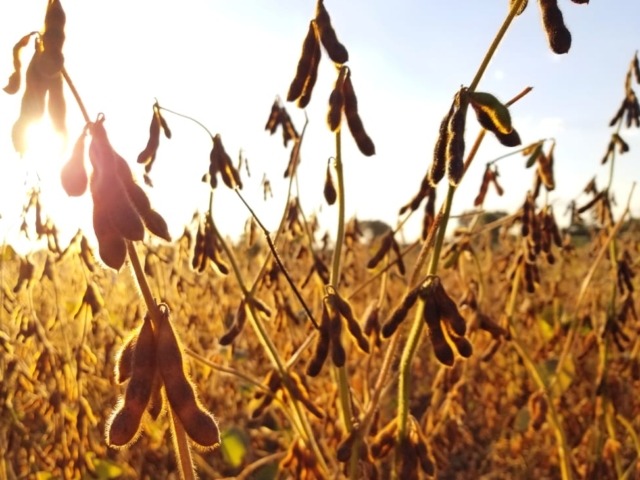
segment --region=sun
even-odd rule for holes
[[[47,117],[31,124],[27,129],[26,135],[27,145],[27,149],[24,156],[26,161],[31,161],[44,168],[51,168],[52,166],[61,167],[68,144],[68,140],[62,135],[55,131],[51,123]]]

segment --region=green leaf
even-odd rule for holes
[[[241,431],[237,429],[232,428],[222,433],[221,449],[224,460],[228,464],[233,468],[237,468],[241,466],[247,453],[247,443],[245,437]]]

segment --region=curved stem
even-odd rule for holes
[[[91,121],[87,111],[81,98],[65,67],[62,67],[61,73],[64,79],[72,93],[86,123],[88,123]]]
[[[515,277],[513,281],[509,302],[506,309],[507,324],[511,334],[511,338],[510,343],[522,360],[530,376],[542,393],[546,401],[548,408],[548,419],[556,437],[558,452],[562,480],[570,480],[573,478],[568,446],[566,442],[566,437],[558,414],[550,394],[550,387],[545,382],[538,368],[531,357],[518,338],[517,333],[513,327],[513,314],[515,310],[518,291],[522,280],[523,270],[522,265],[517,268]]]
[[[406,428],[408,415],[410,386],[410,374],[412,360],[417,348],[424,323],[422,317],[424,302],[420,300],[417,307],[417,311],[406,343],[402,353],[399,376],[398,419],[398,449],[406,435]],[[518,0],[513,3],[508,14],[485,55],[468,89],[471,93],[476,89],[490,62],[512,21],[524,0]],[[450,185],[448,190],[447,197],[441,209],[442,214],[440,222],[437,226],[438,230],[429,268],[427,273],[432,275],[436,273],[443,241],[448,223],[452,203],[456,188]],[[481,131],[478,139],[474,145],[465,163],[465,172],[474,157],[484,136],[484,131]],[[422,261],[426,260],[426,250],[421,251]],[[419,272],[414,269],[414,278],[419,276]],[[418,264],[415,269],[421,269],[422,265]]]
[[[337,187],[338,221],[337,230],[332,260],[332,267],[330,273],[329,285],[337,290],[340,280],[341,253],[344,240],[345,210],[345,199],[344,178],[341,151],[341,131],[337,130],[335,134],[336,150],[335,162],[334,166],[336,171]],[[352,414],[352,409],[349,390],[348,379],[345,366],[337,368],[337,377],[339,388],[339,398],[341,409],[342,424],[347,432],[351,431],[353,425],[351,420]]]
[[[176,459],[182,480],[190,480],[196,478],[188,441],[186,433],[179,419],[174,414],[171,408],[169,408],[170,414],[169,416],[172,430],[174,434],[174,446],[176,455]],[[162,319],[161,313],[154,299],[148,282],[133,242],[127,240],[126,244],[128,256],[133,270],[134,275],[150,315],[154,329],[158,328]]]

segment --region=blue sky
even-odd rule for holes
[[[179,2],[139,0],[62,0],[67,16],[66,65],[92,116],[103,111],[107,119],[106,128],[116,149],[132,163],[146,143],[152,103],[156,97],[163,106],[194,116],[220,135],[233,158],[241,148],[249,159],[253,177],[245,182],[245,196],[269,228],[275,228],[283,207],[285,183],[282,174],[289,158],[279,136],[270,137],[263,129],[276,94],[284,97],[294,74],[303,38],[315,7],[313,0],[190,0]],[[364,125],[376,145],[377,156],[363,158],[345,130],[343,145],[347,191],[347,213],[362,219],[379,218],[395,225],[398,209],[414,195],[430,162],[439,123],[459,85],[469,84],[486,50],[507,12],[507,0],[402,1],[324,0],[338,35],[349,51],[352,76]],[[556,190],[549,195],[558,216],[594,174],[603,186],[608,170],[599,165],[612,132],[607,125],[623,98],[624,75],[635,50],[640,48],[640,3],[636,0],[596,1],[586,6],[558,0],[574,40],[568,56],[551,54],[541,25],[537,2],[532,1],[522,16],[516,18],[479,87],[505,101],[529,85],[535,90],[512,108],[513,121],[525,145],[542,138],[556,137]],[[18,114],[20,99],[0,92],[0,215],[0,238],[11,238],[16,232],[26,184],[41,178],[45,212],[71,236],[78,226],[90,227],[90,198],[65,199],[57,175],[68,154],[47,150],[18,159],[10,144],[11,125]],[[172,233],[178,235],[195,210],[207,207],[208,187],[198,181],[208,167],[210,140],[202,131],[182,119],[166,115],[175,137],[162,142],[152,176],[156,186],[150,193],[154,207],[168,219]],[[308,112],[310,120],[300,168],[301,202],[307,213],[318,212],[323,229],[334,231],[336,208],[323,205],[322,192],[326,160],[334,154],[334,141],[325,124],[328,97],[336,76],[325,55]],[[23,34],[42,26],[45,0],[0,3],[0,82],[12,72],[11,47]],[[531,183],[531,170],[524,170],[524,158],[518,155],[499,163],[505,196],[488,195],[485,208],[511,211],[518,207]],[[510,151],[488,136],[456,196],[453,211],[457,214],[472,207],[486,161]],[[633,181],[640,180],[640,137],[638,130],[622,133],[632,151],[618,159],[614,185],[619,204],[625,201]],[[248,214],[232,192],[217,191],[214,214],[222,232],[235,236],[241,231]],[[83,126],[81,116],[68,95],[70,144]],[[273,200],[263,202],[260,182],[265,172],[277,193]],[[305,115],[291,103],[287,108],[299,129]],[[467,144],[472,142],[478,129],[473,118],[468,119]],[[419,232],[418,216],[406,228],[407,239]],[[637,193],[633,214],[640,215]]]

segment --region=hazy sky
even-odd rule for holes
[[[289,155],[279,135],[272,137],[263,129],[276,94],[285,97],[316,2],[309,0],[186,0],[180,3],[161,0],[62,0],[67,14],[66,66],[92,116],[105,113],[107,131],[116,150],[129,160],[141,178],[135,159],[146,143],[153,101],[196,118],[220,135],[227,150],[234,159],[241,148],[250,162],[252,177],[245,182],[244,194],[269,228],[275,228],[283,207],[285,182],[282,177]],[[339,38],[349,51],[353,82],[365,127],[376,144],[377,156],[366,158],[358,152],[346,128],[342,135],[347,191],[347,213],[362,220],[377,218],[395,225],[398,209],[414,195],[430,162],[439,123],[459,85],[468,85],[507,12],[507,0],[397,1],[325,0]],[[514,22],[479,87],[505,101],[529,85],[535,89],[510,110],[524,144],[553,136],[556,140],[556,190],[549,195],[558,216],[595,173],[603,186],[609,169],[599,166],[612,132],[608,125],[624,95],[624,77],[635,50],[640,48],[640,2],[636,0],[595,0],[586,6],[558,0],[574,40],[569,55],[555,56],[548,48],[535,0]],[[11,127],[19,111],[20,97],[0,93],[0,239],[9,238],[20,228],[17,218],[25,198],[25,185],[41,177],[45,212],[71,235],[78,226],[90,226],[91,204],[89,197],[66,199],[57,177],[68,154],[36,149],[20,160],[11,148]],[[177,236],[196,210],[207,208],[208,187],[199,180],[207,170],[211,141],[193,124],[169,114],[165,116],[174,133],[172,141],[162,140],[152,176],[156,186],[150,193],[154,207],[168,219],[172,233]],[[300,171],[301,203],[308,214],[321,209],[322,227],[333,231],[337,209],[323,205],[322,192],[326,160],[334,154],[334,140],[325,123],[328,98],[336,75],[326,55],[322,58],[319,78],[307,111],[310,121],[303,147]],[[0,84],[12,73],[12,46],[23,34],[42,27],[46,0],[0,2]],[[506,192],[502,198],[490,191],[484,207],[511,211],[518,207],[532,181],[532,170],[524,170],[524,157],[517,155],[500,163],[501,180]],[[510,150],[488,137],[458,191],[453,209],[456,214],[471,208],[486,162]],[[639,129],[621,132],[632,151],[618,159],[614,185],[619,205],[625,201],[633,181],[640,180],[640,138]],[[248,215],[234,194],[217,188],[214,215],[223,233],[238,235]],[[68,94],[69,143],[73,144],[84,122]],[[277,196],[264,203],[260,183],[265,172]],[[286,105],[299,130],[305,116],[294,104]],[[475,119],[469,118],[466,143],[471,144],[477,131]],[[419,231],[419,214],[406,228],[409,239]],[[634,202],[633,214],[640,215],[639,191]]]

